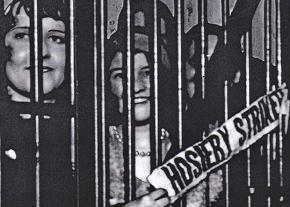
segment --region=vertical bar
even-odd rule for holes
[[[183,149],[183,130],[182,132],[183,126],[183,91],[182,93],[183,85],[183,78],[185,77],[183,72],[182,53],[182,42],[184,30],[183,23],[184,25],[184,0],[177,0],[177,29],[177,79],[178,95],[177,93],[178,99],[178,141],[179,149]],[[186,206],[186,197],[180,201],[180,206]]]
[[[183,0],[178,0],[177,3],[177,48],[178,51],[177,52],[178,58],[177,56],[178,66],[178,132],[179,144],[179,148],[181,149],[183,145],[182,140],[182,107],[182,76],[183,78],[182,69],[182,37],[183,29],[182,25],[183,21],[182,12],[182,8],[184,8]]]
[[[128,160],[128,169],[129,169],[128,173],[129,177],[128,176],[129,185],[128,198],[129,200],[133,200],[134,195],[133,197],[134,192],[132,186],[133,186],[133,182],[134,176],[132,176],[133,173],[135,169],[133,168],[133,164],[134,160],[132,159],[134,152],[132,149],[133,145],[132,144],[132,135],[133,137],[132,130],[133,130],[132,123],[132,95],[131,91],[132,85],[132,81],[133,77],[131,76],[134,65],[132,65],[131,46],[131,6],[130,1],[127,1],[127,94],[128,112],[127,116],[128,120],[127,124],[128,130],[128,155],[129,153]],[[132,22],[132,25],[134,25],[134,22]]]
[[[269,13],[270,5],[269,7],[270,2],[269,0],[265,0],[265,4],[266,22],[266,32],[265,30],[266,38],[266,49],[265,47],[266,55],[265,59],[266,63],[266,91],[269,92],[270,88],[270,54],[270,41],[271,43],[270,34],[270,11]]]
[[[34,66],[33,74],[31,74],[31,82],[34,81],[34,82],[31,86],[31,92],[32,90],[32,86],[34,86],[34,94],[33,92],[34,98],[33,102],[38,103],[40,100],[40,91],[42,92],[42,79],[42,63],[40,63],[39,58],[42,55],[41,44],[38,43],[43,41],[41,36],[42,32],[42,29],[38,29],[41,28],[41,21],[39,21],[38,12],[38,2],[37,0],[33,0],[33,21],[30,21],[33,26],[33,42],[31,45],[33,49],[33,54],[31,54],[31,58]],[[39,144],[40,140],[39,133],[39,119],[40,119],[39,115],[35,115],[35,139],[37,151],[36,154],[36,169],[35,173],[36,177],[36,199],[35,203],[36,207],[40,207],[40,170],[39,155],[40,157],[39,150]]]
[[[227,163],[225,166],[225,184],[226,196],[225,200],[226,198],[226,207],[229,207],[229,166]],[[225,109],[224,108],[225,112],[225,116],[224,118],[226,122],[228,119],[228,113],[229,115],[228,110],[228,81],[225,81],[224,86],[224,97],[225,107],[224,105]]]
[[[201,74],[202,94],[202,99],[205,99],[205,91],[206,85],[205,81],[206,65],[208,58],[207,60],[208,46],[208,35],[206,31],[207,19],[207,0],[200,0],[199,2],[200,8],[199,12],[201,17],[200,16],[201,32]],[[206,206],[210,206],[210,194],[209,196],[210,191],[209,178],[208,176],[205,181],[206,183],[205,198],[205,202]]]
[[[229,15],[229,0],[222,0],[222,23],[224,30],[224,37],[223,35],[224,42],[224,46],[227,42],[227,29],[226,31],[227,22]]]
[[[250,104],[250,59],[249,42],[249,32],[247,32],[245,36],[245,40],[246,60],[246,106],[247,108]],[[251,186],[251,163],[250,161],[251,157],[251,153],[250,149],[247,149],[247,180],[248,188],[252,187]],[[248,198],[248,207],[251,207],[251,196],[249,193]]]
[[[103,206],[108,206],[108,196],[109,198],[108,191],[109,186],[108,181],[109,177],[107,177],[108,168],[107,165],[108,154],[107,147],[106,130],[105,109],[106,105],[105,100],[106,102],[105,95],[105,84],[106,80],[105,75],[105,40],[107,36],[106,31],[107,31],[106,24],[107,20],[106,16],[107,6],[106,1],[102,0],[100,2],[100,11],[101,9],[100,16],[100,33],[101,43],[99,51],[101,56],[100,63],[101,61],[101,79],[97,79],[97,68],[95,63],[95,74],[95,86],[97,85],[101,86],[101,107],[97,110],[101,111],[99,119],[101,119],[101,122],[95,130],[96,130],[95,134],[99,134],[97,130],[101,130],[101,137],[102,149],[101,147],[102,155],[102,178],[99,187],[102,187],[102,198],[101,198]],[[95,43],[94,44],[95,51],[97,52],[96,43],[97,45],[96,33],[95,29],[94,39]],[[100,84],[96,84],[98,81],[102,81]],[[97,88],[95,88],[95,93],[97,92]],[[98,100],[95,100],[95,104],[96,104]],[[96,206],[98,206],[97,201],[96,202]],[[96,180],[98,175],[96,174]],[[95,58],[97,54],[95,53]],[[98,155],[96,151],[96,156]],[[96,29],[96,26],[93,27]],[[94,23],[97,24],[97,22]],[[97,145],[96,148],[97,150]],[[95,19],[96,22],[96,18]]]
[[[282,82],[286,82],[289,88],[289,79],[290,81],[289,72],[289,44],[290,44],[289,37],[289,28],[290,2],[288,1],[279,1],[279,15],[280,20],[277,26],[279,26],[280,30],[278,39],[281,45],[281,62]],[[280,205],[289,206],[289,197],[290,199],[289,192],[289,164],[289,139],[287,139],[289,136],[289,127],[287,134],[283,134],[284,139],[279,150],[280,151],[279,168],[280,180],[279,184],[281,188],[282,195],[280,195],[279,202]],[[285,127],[287,123],[284,122]]]
[[[74,0],[69,0],[69,19],[70,43],[70,49],[69,53],[70,61],[70,84],[71,100],[71,105],[75,105],[75,65],[74,63],[75,47],[74,35],[75,37],[74,20],[75,14],[74,10],[75,6],[74,4]]]
[[[107,6],[106,1],[102,0],[97,3],[99,1],[94,1],[94,58],[94,118],[95,126],[94,130],[95,138],[95,185],[96,195],[95,206],[109,206],[109,182],[109,176],[108,167],[109,159],[108,144],[106,129],[106,121],[105,119],[106,105],[105,82],[106,84],[105,61],[105,40],[107,36],[106,32],[107,30],[106,21],[107,23]]]
[[[94,15],[93,19],[94,25],[94,73],[94,108],[95,136],[95,192],[96,190],[95,206],[99,206],[99,200],[105,201],[103,200],[103,196],[101,199],[100,197],[99,190],[100,186],[103,182],[99,181],[103,179],[99,177],[100,174],[98,164],[99,166],[99,138],[98,134],[99,136],[98,130],[99,132],[98,117],[98,110],[99,112],[98,103],[99,97],[97,85],[98,85],[98,78],[97,67],[98,61],[97,56],[98,58],[97,37],[96,38],[97,30],[97,17],[98,19],[97,12],[97,3],[98,2],[94,1],[94,12],[93,10]],[[102,27],[104,14],[104,2],[105,1],[101,0],[99,1],[100,5],[99,15],[100,17],[100,27]],[[103,45],[103,38],[102,40],[103,34],[101,33],[105,30],[101,29],[100,30],[101,36],[100,40],[102,41],[101,45]],[[102,57],[102,51],[101,54],[101,61],[103,60]],[[101,70],[103,69],[101,66]],[[105,205],[100,205],[103,206]]]
[[[75,117],[72,117],[70,121],[71,125],[71,132],[70,130],[71,136],[71,159],[73,175],[75,175],[76,169],[76,160],[75,156],[76,150],[76,141],[75,143],[76,137],[76,131],[75,133],[76,129],[76,124]]]
[[[2,153],[1,154],[0,152],[0,207],[2,207],[2,155],[1,157]],[[4,1],[1,1],[0,4],[0,16],[1,18],[3,14],[4,16]],[[0,147],[1,153],[2,151],[2,137],[0,133]]]
[[[227,22],[229,14],[229,0],[222,0],[222,23],[224,30],[224,34],[223,38],[224,44],[225,46],[227,43]],[[229,164],[226,164],[225,167],[225,181],[224,185],[225,189],[225,201],[226,207],[229,207]],[[224,117],[226,122],[229,116],[229,106],[228,87],[228,83],[229,82],[225,81],[224,90],[224,97],[225,117]]]
[[[2,155],[1,157],[2,153],[0,153],[0,207],[2,207]],[[0,149],[2,152],[2,143],[1,139],[2,141],[2,137],[0,134]],[[1,16],[3,14],[1,13],[0,13]],[[0,6],[0,8],[4,8],[2,7]]]
[[[266,55],[265,59],[266,63],[266,88],[267,94],[270,90],[270,70],[271,60],[271,56],[270,52],[271,52],[270,46],[271,42],[270,29],[270,2],[269,0],[265,0],[265,5],[266,25],[266,49]],[[267,179],[267,185],[268,189],[270,189],[271,183],[271,135],[269,134],[267,134]],[[267,198],[267,206],[270,207],[271,205],[271,198],[268,193]],[[274,137],[273,137],[274,139],[276,138]]]
[[[75,43],[74,38],[74,0],[69,0],[68,4],[69,10],[69,25],[66,29],[70,30],[69,37],[69,42],[68,49],[66,49],[67,54],[68,53],[67,57],[69,57],[68,64],[67,68],[69,68],[70,74],[70,103],[73,107],[75,104],[75,76],[74,53],[75,55],[74,48]],[[71,159],[73,174],[75,174],[76,167],[75,156],[76,143],[75,140],[75,132],[76,128],[75,117],[71,117],[70,123],[71,122],[70,128],[71,126]]]
[[[123,96],[125,101],[124,106],[128,106],[125,109],[127,113],[127,127],[124,128],[124,156],[125,174],[124,178],[125,182],[125,202],[129,202],[135,198],[135,153],[135,149],[134,134],[135,130],[133,121],[134,119],[132,109],[133,102],[132,95],[132,90],[134,86],[134,63],[134,54],[132,57],[131,53],[133,46],[134,37],[131,29],[134,25],[134,21],[132,21],[133,15],[131,15],[131,9],[132,1],[128,0],[125,5],[127,18],[127,31],[126,35],[127,39],[126,46],[127,50],[126,57],[127,69],[126,73],[127,81],[123,90],[127,92]]]
[[[281,2],[282,1],[278,0],[276,2],[276,7],[277,13],[276,18],[277,34],[277,47],[276,45],[277,53],[277,61],[278,79],[278,86],[281,86],[282,84],[282,48],[281,29]],[[283,138],[282,127],[283,125],[281,117],[279,116],[280,127],[279,130],[279,168],[280,186],[281,188],[284,186],[283,171]]]
[[[36,103],[39,102],[39,69],[38,71],[39,63],[39,46],[38,41],[39,43],[38,28],[38,2],[37,0],[33,0],[33,43],[34,51],[33,49],[34,55],[33,54],[34,59],[34,63],[33,61],[34,67],[34,100]]]
[[[97,83],[98,79],[97,70],[97,60],[98,62],[97,55],[98,50],[97,45],[97,17],[97,3],[98,2],[94,1],[94,12],[93,10],[94,15],[93,19],[94,25],[94,72],[94,109],[95,135],[95,187],[96,193],[95,206],[98,206],[100,198],[99,197],[99,183],[100,185],[99,178],[99,170],[98,166],[99,162],[98,163],[99,158],[98,143],[99,145],[98,129],[99,131],[98,120],[98,102]],[[104,10],[103,5],[104,4],[103,0],[100,0],[100,15],[101,19],[100,21],[100,25],[102,28],[103,18],[103,14]],[[103,30],[101,29],[101,34]],[[102,42],[102,37],[101,40]]]
[[[276,24],[277,28],[277,61],[278,79],[278,85],[281,86],[282,84],[282,72],[281,55],[282,57],[281,50],[281,46],[282,48],[281,41],[281,9],[280,4],[281,6],[281,0],[277,0],[276,2],[277,16],[276,14],[277,22]]]
[[[159,52],[158,45],[158,28],[160,27],[158,15],[158,5],[157,0],[154,0],[154,6],[153,4],[154,14],[154,29],[153,44],[154,50],[153,48],[154,54],[154,72],[153,76],[154,80],[153,87],[154,92],[153,98],[154,96],[154,127],[155,147],[155,166],[157,166],[161,164],[163,155],[161,155],[160,150],[160,146],[161,144],[159,138],[159,128],[158,109],[158,56]],[[153,157],[150,158],[153,159]]]
[[[75,85],[76,80],[75,75],[76,77],[76,70],[74,61],[75,53],[75,38],[74,40],[75,32],[74,24],[75,12],[75,4],[74,0],[70,0],[66,2],[68,3],[69,19],[69,23],[66,23],[66,32],[68,29],[69,33],[69,45],[65,47],[69,47],[65,51],[67,52],[66,57],[69,57],[69,60],[66,60],[66,61],[68,65],[66,68],[70,71],[70,102],[71,106],[75,106],[76,104],[76,99],[75,95],[76,87],[76,83]],[[77,193],[74,195],[76,196],[75,201],[77,207],[79,206],[79,188],[78,171],[76,162],[77,146],[76,138],[77,134],[76,132],[77,128],[77,121],[75,116],[73,115],[70,119],[70,125],[71,133],[70,131],[71,137],[71,155],[72,173],[75,178],[76,176],[76,182],[74,186],[77,189],[73,192]]]
[[[36,207],[40,207],[40,171],[39,154],[39,117],[37,114],[35,117],[35,136],[37,149],[36,158],[37,159],[36,166]]]
[[[206,8],[205,7],[205,1],[203,0],[200,1],[201,7],[201,12],[200,10],[201,18],[201,66],[202,90],[202,97],[204,100],[205,96],[205,64],[206,60],[205,45],[205,21],[206,16],[205,15]]]

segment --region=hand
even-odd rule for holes
[[[168,197],[167,192],[163,189],[158,189],[154,191],[148,194],[147,194],[136,200],[132,201],[126,205],[124,206],[127,207],[164,207],[169,206],[170,202],[170,198]]]

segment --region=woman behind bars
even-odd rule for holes
[[[31,85],[31,73],[35,69],[31,57],[33,48],[31,46],[32,41],[31,36],[33,29],[30,21],[33,13],[31,0],[12,0],[5,10],[5,15],[1,16],[1,76],[1,168],[1,202],[3,206],[32,206],[36,203],[37,185],[40,189],[40,205],[45,206],[71,206],[73,199],[71,195],[72,189],[72,180],[69,148],[70,144],[68,135],[69,131],[67,108],[62,105],[67,95],[64,85],[66,56],[65,51],[65,23],[66,17],[65,6],[62,0],[38,1],[39,12],[38,14],[42,21],[41,39],[42,53],[41,59],[43,76],[43,93],[39,97],[46,102],[57,104],[46,108],[50,110],[32,104],[33,96]],[[33,113],[40,114],[40,141],[39,148],[36,147],[36,142]],[[36,176],[36,162],[40,162],[39,185]],[[39,152],[40,158],[36,158]]]
[[[9,4],[5,10],[5,14],[2,18],[2,27],[1,31],[5,49],[4,54],[6,54],[2,60],[4,62],[6,81],[7,87],[3,86],[4,90],[7,90],[11,100],[18,102],[29,102],[32,94],[30,89],[31,87],[30,72],[34,69],[34,65],[30,62],[32,52],[29,44],[33,41],[30,39],[33,29],[30,25],[30,17],[33,13],[32,8],[32,1],[28,0],[14,0]],[[65,64],[66,60],[65,55],[65,23],[64,25],[65,11],[63,1],[59,0],[54,0],[50,1],[39,1],[40,11],[40,16],[42,19],[42,45],[42,54],[41,58],[43,65],[43,92],[45,95],[45,99],[50,99],[49,95],[55,91],[55,89],[62,87],[64,82]]]
[[[127,204],[119,204],[127,206],[169,206],[169,199],[165,190],[159,189],[150,192],[150,186],[146,179],[151,171],[151,147],[150,130],[153,117],[151,115],[151,101],[153,100],[151,92],[150,74],[152,74],[153,66],[152,57],[152,53],[149,42],[151,41],[150,32],[153,32],[151,22],[153,15],[150,18],[150,3],[143,1],[133,1],[134,26],[131,31],[134,31],[134,47],[131,54],[134,58],[134,91],[132,95],[134,103],[134,116],[136,121],[135,128],[135,166],[136,182],[136,196],[138,199]],[[126,52],[125,28],[126,26],[124,9],[119,18],[118,31],[109,39],[107,50],[107,57],[109,89],[110,98],[108,102],[109,121],[110,147],[110,204],[113,205],[120,203],[124,203],[124,172],[124,164],[123,149],[124,151],[123,132],[125,126],[123,120],[125,120],[125,92],[123,86],[125,80],[126,74],[124,70],[125,66],[124,55]],[[162,46],[163,52],[163,62],[159,66],[159,73],[164,83],[163,88],[170,88],[172,77],[170,77],[170,66],[168,47],[163,41]],[[170,147],[169,134],[174,137],[175,132],[169,124],[174,123],[173,118],[168,116],[168,122],[166,126],[161,120],[160,126],[162,151],[166,153]],[[175,114],[174,110],[167,105],[167,114]],[[174,103],[174,97],[168,97],[167,103]],[[161,90],[160,98],[170,91]],[[172,18],[167,8],[162,5],[167,15]],[[174,28],[166,28],[169,30]],[[161,101],[165,102],[165,98]],[[170,92],[174,93],[174,90]]]
[[[131,52],[134,59],[134,91],[133,95],[134,105],[134,114],[136,122],[135,127],[135,163],[136,185],[136,196],[138,199],[124,206],[166,206],[170,203],[166,193],[163,189],[158,189],[151,192],[150,186],[147,182],[146,178],[150,174],[152,157],[150,153],[152,143],[150,137],[151,122],[154,118],[151,114],[150,109],[153,98],[151,92],[152,87],[151,82],[153,66],[153,52],[149,42],[152,41],[153,22],[150,22],[153,17],[150,1],[144,1],[141,0],[133,2],[134,25],[131,29],[134,33],[134,47]],[[122,129],[123,131],[125,117],[124,112],[124,95],[123,84],[126,79],[124,54],[126,54],[126,41],[125,35],[126,20],[123,9],[119,19],[118,30],[109,40],[107,50],[108,79],[110,83],[109,88],[108,114],[110,141],[110,205],[124,202],[124,172],[124,160],[123,156],[124,146]],[[176,45],[176,31],[172,23],[174,22],[170,12],[166,6],[160,3],[158,8],[161,15],[161,37],[159,37],[160,54],[161,58],[158,67],[159,97],[159,127],[163,161],[178,152],[177,117],[177,85],[176,80],[177,74],[175,57]],[[189,124],[191,128],[194,127],[194,137],[202,137],[203,126],[195,120]],[[191,205],[197,207],[203,198],[195,193]],[[203,118],[201,108],[192,116],[201,121]],[[205,186],[201,186],[195,191],[202,195],[205,188]],[[188,135],[191,139],[191,144],[197,141]],[[189,121],[190,120],[187,113],[186,117]],[[216,198],[217,193],[213,192]]]
[[[206,69],[205,99],[207,100],[207,106],[208,122],[213,123],[217,126],[224,122],[224,117],[225,99],[224,95],[225,91],[225,81],[228,81],[228,95],[227,104],[228,116],[230,117],[237,113],[245,107],[246,93],[246,55],[241,43],[242,36],[248,32],[252,26],[252,19],[261,0],[237,0],[236,4],[227,21],[227,42],[224,44],[224,29],[220,26],[207,23],[206,29],[208,36],[208,61]],[[247,182],[246,152],[243,152],[233,158],[229,163],[229,172],[228,176],[229,188],[230,205],[237,206],[247,206],[248,189],[245,186]],[[197,25],[190,30],[186,35],[184,43],[185,53],[188,55],[186,65],[188,86],[194,89],[194,84],[198,74],[201,78],[201,55],[201,25]],[[254,100],[266,93],[266,71],[265,63],[251,56],[249,60],[251,66],[249,71],[251,100]],[[267,176],[261,161],[262,150],[258,149],[259,145],[252,146],[252,150],[253,155],[251,159],[252,166],[257,166],[252,169],[252,176],[255,173],[260,176],[255,177],[255,182],[259,183],[256,191],[264,188],[265,183],[263,179]],[[272,65],[270,69],[271,84],[275,84],[276,70]],[[218,200],[213,206],[225,206],[226,197],[223,193],[224,198]],[[189,106],[189,110],[194,109],[195,105]],[[261,201],[261,206],[267,205]],[[207,188],[211,191],[212,185]],[[209,176],[209,180],[213,179]]]

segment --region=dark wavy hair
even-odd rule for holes
[[[176,138],[177,124],[177,81],[176,77],[177,72],[176,61],[176,35],[174,24],[175,20],[171,13],[165,4],[159,2],[158,6],[160,10],[161,18],[165,24],[166,32],[159,35],[158,38],[161,59],[159,59],[158,66],[158,74],[159,106],[159,126],[169,131],[171,136]],[[126,47],[126,40],[127,42],[126,33],[127,30],[126,25],[126,11],[124,8],[119,16],[118,25],[118,29],[110,38],[106,43],[106,50],[107,85],[106,89],[107,93],[107,119],[109,124],[117,125],[122,123],[122,115],[118,111],[117,97],[113,95],[111,91],[110,80],[108,69],[110,66],[112,60],[118,51],[124,54],[127,52]],[[135,14],[140,11],[144,13],[145,25],[135,25],[131,28],[134,35],[139,34],[149,37],[149,51],[146,51],[141,48],[134,48],[132,54],[140,52],[144,53],[147,58],[149,65],[153,68],[153,58],[154,52],[150,46],[153,35],[153,29],[151,21],[153,22],[153,16],[150,1],[144,0],[137,0],[133,2],[132,9],[132,13]]]
[[[7,91],[7,85],[11,85],[5,74],[5,70],[6,64],[10,57],[10,48],[5,46],[5,37],[8,32],[15,26],[16,20],[15,16],[19,14],[22,8],[23,8],[29,17],[32,17],[33,12],[33,1],[29,0],[12,0],[5,9],[5,14],[0,16],[0,65],[1,69],[0,76],[0,98],[8,98]],[[65,0],[38,0],[38,14],[40,18],[48,17],[65,22],[66,22],[68,18],[67,15],[68,13],[65,7]],[[45,95],[47,97],[55,97],[55,92],[51,92]],[[58,88],[63,90],[65,84],[64,83]],[[20,93],[25,95],[29,97],[29,93],[22,92]],[[12,86],[16,91],[20,92],[18,88],[17,90],[12,84]],[[59,97],[63,97],[63,95],[59,95]]]

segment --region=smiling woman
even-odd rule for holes
[[[10,51],[10,57],[6,64],[6,75],[10,83],[12,84],[10,88],[11,99],[15,101],[20,101],[28,97],[20,97],[24,94],[20,92],[30,92],[30,74],[32,67],[30,61],[30,32],[32,29],[30,26],[30,19],[28,15],[29,11],[18,2],[13,7],[11,4],[7,15],[11,14],[15,19],[15,23],[5,36],[5,45]],[[65,26],[63,21],[54,19],[50,17],[42,18],[42,45],[43,53],[42,51],[43,73],[43,92],[46,94],[59,87],[64,80],[65,62]]]
[[[1,80],[0,107],[1,153],[1,196],[1,205],[6,206],[36,206],[37,202],[41,206],[73,206],[73,176],[71,159],[70,120],[71,116],[68,95],[68,86],[65,74],[66,64],[66,6],[62,0],[38,1],[38,17],[41,23],[38,30],[40,40],[39,45],[42,49],[38,61],[42,70],[43,91],[40,95],[42,101],[36,104],[33,99],[33,89],[34,64],[32,56],[34,51],[32,33],[33,1],[27,0],[12,0],[5,10],[5,15],[0,17],[0,57],[1,69],[0,76]]]
[[[126,186],[125,175],[126,177],[126,162],[124,152],[126,149],[126,139],[125,135],[126,125],[124,121],[126,116],[126,97],[127,65],[125,60],[126,48],[126,41],[124,35],[126,25],[124,11],[121,12],[117,32],[111,36],[107,43],[106,55],[107,67],[108,94],[112,94],[112,99],[107,101],[107,106],[109,126],[110,174],[110,204],[115,206],[115,204],[128,206],[166,206],[170,203],[166,192],[162,189],[158,189],[151,191],[147,178],[151,171],[152,163],[154,162],[152,149],[154,144],[152,140],[153,137],[150,128],[152,131],[154,117],[152,110],[154,97],[152,93],[153,84],[153,47],[151,47],[153,30],[153,16],[150,9],[152,5],[149,1],[137,0],[132,3],[133,8],[132,13],[134,17],[134,25],[131,30],[134,31],[134,46],[131,51],[133,62],[131,70],[132,88],[132,106],[134,125],[134,134],[135,162],[134,167],[136,182],[136,199],[126,204],[119,204],[125,202],[124,186]],[[159,103],[160,123],[157,130],[160,132],[160,153],[163,159],[177,149],[170,147],[176,143],[177,139],[169,139],[176,137],[176,128],[171,126],[174,125],[177,111],[175,106],[176,100],[171,99],[176,91],[174,77],[174,56],[169,49],[174,45],[174,36],[166,36],[175,29],[167,23],[174,21],[169,9],[164,4],[160,4],[162,11],[161,23],[164,19],[164,29],[167,32],[162,35],[164,39],[160,39],[162,52],[162,57],[158,67],[160,87]],[[115,100],[116,104],[112,104]],[[115,118],[119,115],[119,119]]]
[[[150,68],[148,60],[144,52],[139,52],[134,55],[135,68],[134,73],[134,101],[135,105],[134,108],[135,114],[135,118],[137,122],[144,121],[148,120],[150,116]],[[112,61],[110,68],[110,78],[112,93],[118,97],[119,106],[119,112],[123,114],[123,80],[122,78],[124,73],[123,68],[124,68],[122,63],[123,57],[122,53],[117,52],[115,56]]]

